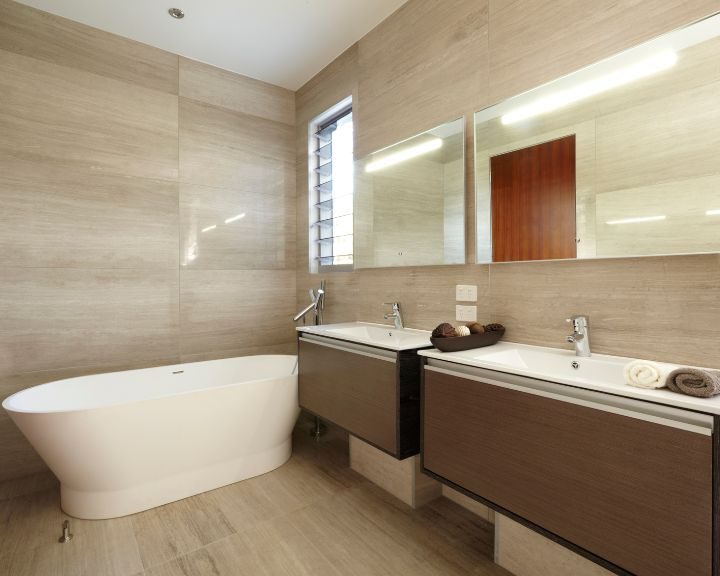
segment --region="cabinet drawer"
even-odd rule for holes
[[[712,570],[713,458],[711,435],[675,427],[520,390],[426,369],[424,382],[423,463],[426,469],[638,576],[710,576]]]
[[[398,424],[397,413],[398,409],[397,368],[396,361],[382,356],[375,357],[353,351],[348,351],[329,345],[300,338],[299,343],[299,402],[301,407],[340,426],[355,435],[395,455],[398,451],[397,430]]]

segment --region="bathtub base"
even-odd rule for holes
[[[292,441],[290,437],[284,443],[267,451],[199,469],[191,470],[144,484],[130,487],[118,491],[91,492],[73,489],[61,483],[61,507],[67,515],[80,519],[107,519],[120,517],[136,513],[176,501],[230,484],[264,474],[281,466],[289,460],[292,452]]]

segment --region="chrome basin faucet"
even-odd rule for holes
[[[401,314],[400,310],[400,306],[398,302],[387,302],[383,304],[392,307],[392,314],[384,314],[384,319],[387,320],[391,318],[395,320],[394,321],[395,329],[403,329],[403,323]]]
[[[580,315],[567,318],[565,322],[572,323],[573,327],[573,334],[566,337],[567,342],[575,344],[576,356],[583,357],[591,357],[589,326],[589,320],[587,316]]]

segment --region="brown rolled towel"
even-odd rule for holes
[[[672,391],[692,396],[707,398],[720,394],[720,371],[709,370],[705,370],[697,368],[683,367],[673,371],[668,375],[667,382],[667,387]]]

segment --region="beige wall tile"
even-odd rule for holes
[[[97,173],[91,169],[64,167],[32,160],[1,160],[0,186],[0,266],[19,267],[106,268],[139,268],[178,267],[178,188],[176,182]]]
[[[687,24],[720,10],[720,3],[716,0],[700,0],[692,3],[679,0],[624,0],[601,6],[593,0],[584,0],[569,2],[555,2],[551,0],[517,0],[491,12],[489,25],[490,33],[489,67],[490,81],[490,101],[495,102],[534,87],[669,31]],[[498,0],[494,0],[495,5],[503,4]]]
[[[293,271],[241,270],[182,270],[181,275],[181,354],[186,355],[206,354],[224,350],[273,345],[293,342],[295,338],[292,320],[294,310],[292,297],[295,292],[295,275]]]
[[[37,59],[161,91],[176,94],[178,90],[178,59],[177,55],[115,35],[8,0],[0,0],[0,48]]]
[[[360,105],[357,98],[357,87],[359,71],[358,54],[358,45],[355,43],[296,92],[296,124],[299,134],[304,134],[303,138],[307,143],[307,125],[308,121],[349,96],[353,96],[353,105],[356,110]]]
[[[0,276],[0,315],[3,319],[0,329],[0,369],[4,375],[72,366],[106,365],[115,363],[153,361],[160,365],[163,359],[177,358],[177,339],[178,283],[176,271],[52,269],[42,268],[5,268]]]
[[[564,319],[574,314],[588,314],[590,319],[592,349],[598,352],[678,363],[713,366],[718,364],[716,351],[698,343],[716,340],[720,315],[720,257],[716,255],[640,258],[611,260],[505,264],[491,266],[489,295],[495,320],[507,327],[506,339],[510,341],[557,347],[569,347],[564,342],[568,329]]]
[[[3,104],[0,110],[0,157],[14,157],[68,165],[123,175],[156,178],[175,178],[177,174],[177,97],[172,95],[0,50],[0,90],[3,94]]]
[[[295,122],[295,113],[294,92],[264,82],[223,70],[219,68],[181,57],[180,62],[180,81],[179,92],[180,96],[249,115],[294,126]]]
[[[180,182],[231,189],[247,179],[258,178],[257,174],[264,172],[276,173],[279,165],[292,164],[295,157],[293,128],[287,125],[181,98],[180,106]]]
[[[274,165],[266,170],[247,170],[235,189],[213,188],[191,184],[180,184],[181,244],[181,264],[192,269],[295,269],[295,174],[294,165],[286,163]],[[242,214],[246,216],[226,225],[225,220]]]
[[[466,110],[486,104],[487,79],[487,3],[458,0],[439,3],[426,0],[412,0],[359,41],[359,76],[356,145],[356,157],[361,158],[372,152],[427,129],[462,116]]]

